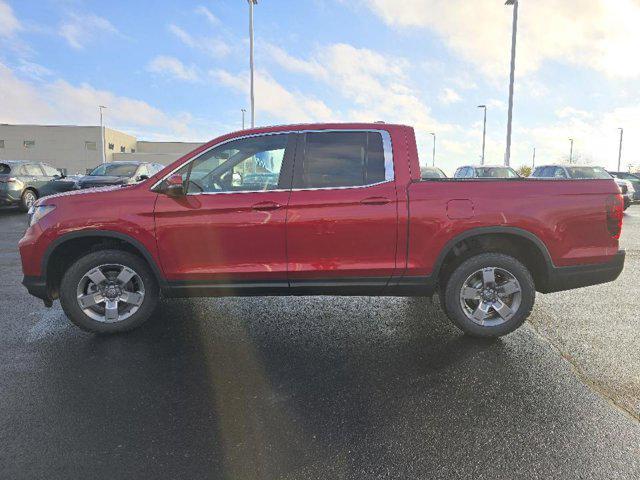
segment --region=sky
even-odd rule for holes
[[[437,164],[451,174],[458,165],[479,163],[482,145],[482,112],[477,105],[488,105],[486,164],[502,164],[505,150],[512,9],[501,0],[285,0],[260,0],[255,9],[256,68],[256,125],[335,121],[382,121],[412,125],[416,128],[421,163],[431,163],[432,131],[437,135]],[[0,123],[72,124],[97,125],[99,104],[106,105],[105,124],[149,140],[205,141],[241,128],[241,108],[249,110],[248,7],[246,0],[128,0],[0,0]],[[512,166],[531,165],[534,146],[537,164],[564,162],[569,158],[570,138],[574,138],[577,161],[616,168],[620,127],[625,129],[622,168],[640,161],[640,0],[520,0]]]

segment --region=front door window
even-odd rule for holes
[[[281,171],[289,135],[270,135],[265,136],[242,139],[230,142],[213,149],[179,171],[183,176],[187,185],[186,190],[188,194],[242,192],[257,192],[275,190],[279,189]]]

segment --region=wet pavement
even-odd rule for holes
[[[6,209],[0,212],[0,322],[0,478],[32,479],[137,478],[319,479],[332,478],[488,478],[640,479],[640,423],[635,415],[638,398],[638,329],[632,315],[638,312],[635,279],[640,256],[633,254],[619,283],[539,298],[531,322],[514,334],[496,341],[478,341],[462,336],[428,299],[319,298],[244,298],[164,301],[153,319],[141,329],[125,335],[105,337],[83,333],[68,322],[57,303],[49,310],[22,289],[16,243],[24,228],[24,215]],[[640,245],[640,207],[633,207],[624,240],[630,245]],[[599,311],[610,320],[594,315]]]

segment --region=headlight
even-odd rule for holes
[[[29,218],[29,226],[32,226],[45,216],[54,210],[56,207],[52,205],[43,205],[41,206],[32,206],[29,210],[28,214]]]

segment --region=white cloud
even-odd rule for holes
[[[83,14],[71,13],[60,26],[58,32],[68,43],[72,47],[76,49],[83,49],[88,44],[104,34],[119,34],[118,30],[106,19],[93,14]]]
[[[435,131],[444,132],[452,130],[452,126],[435,120],[431,115],[431,109],[423,100],[423,96],[407,77],[406,72],[411,70],[411,65],[406,59],[384,55],[371,49],[357,48],[348,44],[334,44],[319,48],[307,59],[297,58],[272,45],[268,52],[272,60],[288,72],[306,74],[310,80],[321,82],[331,89],[340,100],[348,105],[347,109],[335,116],[351,121],[361,121],[365,122],[378,121],[394,122],[413,125],[416,129],[419,147],[424,148],[432,142],[427,132]]]
[[[624,77],[636,77],[640,75],[640,63],[634,61],[640,42],[640,3],[636,0],[582,0],[578,3],[564,0],[537,0],[533,2],[520,2],[520,18],[518,42],[518,69],[521,74],[533,72],[547,59],[589,67],[611,76]],[[390,25],[400,28],[412,27],[430,29],[437,33],[449,47],[469,61],[479,66],[484,73],[492,77],[507,75],[508,71],[512,10],[501,1],[437,0],[405,0],[399,8],[397,0],[366,0],[361,5],[368,7]]]
[[[276,81],[267,71],[257,71],[255,78],[255,87],[256,95],[259,100],[256,104],[256,114],[266,116],[275,123],[289,123],[327,121],[337,120],[329,107],[321,101],[313,97],[306,96],[298,92],[291,92]],[[249,80],[247,74],[235,75],[223,70],[211,71],[212,76],[221,84],[241,94],[249,92]],[[259,123],[264,124],[264,119]]]
[[[169,31],[173,34],[184,44],[189,47],[203,52],[214,58],[220,58],[228,55],[231,51],[231,47],[223,41],[215,38],[207,37],[195,37],[176,25],[169,25]]]
[[[452,88],[445,88],[440,96],[440,102],[446,105],[448,105],[462,101],[462,97]]]
[[[147,66],[147,70],[181,80],[194,82],[199,80],[199,76],[195,67],[193,66],[187,67],[177,58],[169,56],[160,55],[151,60]]]
[[[562,119],[571,118],[589,118],[593,115],[589,112],[571,107],[567,106],[557,110],[556,113],[557,117]]]
[[[220,21],[207,7],[200,5],[195,10],[195,12],[205,17],[210,24],[214,26],[218,26],[221,22]]]
[[[20,65],[15,69],[20,73],[25,76],[37,80],[41,80],[52,75],[54,73],[49,69],[39,64],[20,59],[19,61]]]
[[[290,72],[304,74],[314,76],[326,76],[327,74],[326,69],[321,64],[314,60],[309,61],[298,58],[291,55],[283,49],[273,44],[266,44],[264,48],[269,56],[278,64]]]
[[[490,100],[486,102],[487,107],[492,109],[505,110],[506,110],[506,105],[504,101],[496,99],[490,99]]]
[[[83,124],[94,125],[98,122],[97,105],[105,105],[109,108],[106,112],[108,125],[135,134],[146,134],[151,133],[156,137],[161,136],[174,139],[194,138],[191,116],[183,114],[170,115],[143,101],[115,94],[109,91],[96,89],[88,84],[74,85],[60,79],[47,82],[26,81],[18,78],[10,68],[0,62],[0,123],[71,124]]]
[[[22,29],[21,24],[15,16],[13,11],[10,5],[3,0],[0,0],[0,37],[7,38],[13,37],[16,33]]]
[[[618,128],[624,126],[626,132],[640,131],[640,102],[635,103],[625,107],[617,108],[598,116],[570,108],[562,109],[559,113],[557,122],[531,127],[519,127],[515,133],[518,137],[528,138],[532,145],[537,146],[537,164],[550,163],[567,160],[569,154],[570,145],[569,138],[574,138],[574,151],[578,156],[590,161],[595,165],[599,165],[609,169],[617,168],[619,133]],[[626,169],[629,164],[638,164],[637,152],[640,152],[640,138],[635,135],[625,135],[622,168]],[[530,151],[520,151],[526,158],[530,157]]]

